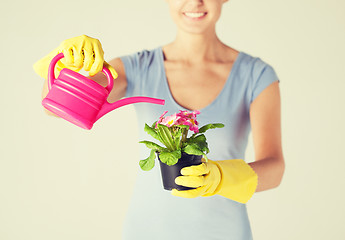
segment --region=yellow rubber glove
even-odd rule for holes
[[[192,187],[197,189],[181,191],[174,189],[172,191],[172,195],[187,198],[194,198],[200,196],[211,196],[217,194],[232,200],[242,203],[246,203],[252,196],[256,190],[258,179],[257,175],[251,167],[242,159],[235,159],[231,160],[215,161],[208,160],[208,162],[193,166],[183,168],[181,171],[182,176],[177,177],[175,180],[176,184],[188,187]]]
[[[118,75],[113,67],[104,61],[104,53],[100,41],[97,39],[92,38],[85,35],[81,35],[64,41],[55,49],[46,56],[41,59],[37,62],[33,66],[36,73],[40,76],[46,79],[48,75],[48,68],[51,61],[57,54],[62,52],[64,54],[64,58],[59,61],[56,65],[55,72],[56,77],[63,68],[68,68],[74,71],[78,72],[84,67],[84,71],[89,71],[90,76],[94,76],[98,72],[102,71],[103,67],[107,67],[110,71],[115,80]]]

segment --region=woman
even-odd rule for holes
[[[157,167],[148,173],[140,170],[124,228],[124,239],[237,239],[242,240],[253,239],[245,205],[253,193],[274,188],[280,184],[284,170],[284,162],[281,145],[279,81],[272,67],[261,60],[227,46],[218,39],[215,29],[215,25],[221,14],[222,5],[228,0],[167,0],[171,15],[178,29],[176,39],[170,44],[148,51],[144,51],[114,59],[108,63],[104,62],[102,49],[99,41],[84,35],[64,41],[61,45],[47,56],[35,64],[36,72],[46,78],[47,67],[51,59],[59,52],[64,52],[65,60],[59,63],[59,69],[66,67],[78,70],[84,67],[97,82],[106,86],[106,80],[102,74],[97,74],[104,64],[110,68],[114,76],[118,76],[114,88],[109,97],[110,103],[123,97],[141,95],[166,99],[166,105],[139,104],[135,106],[137,113],[141,140],[147,137],[142,129],[145,123],[152,123],[167,109],[171,114],[183,110],[201,110],[198,119],[200,125],[211,122],[221,122],[225,124],[225,128],[211,132],[207,135],[210,151],[209,158],[214,160],[185,171],[182,178],[175,180],[181,185],[197,187],[195,191],[164,191],[161,185],[160,173]],[[248,164],[243,161],[250,129],[252,131],[255,153],[255,161]],[[149,153],[142,147],[140,155],[143,159]],[[47,83],[43,90],[43,98],[47,93]]]

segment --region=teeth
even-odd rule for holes
[[[185,12],[185,15],[188,16],[186,17],[197,18],[201,17],[205,15],[205,13],[199,12],[198,13],[194,12]]]

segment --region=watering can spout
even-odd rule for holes
[[[109,112],[120,107],[131,104],[136,103],[143,102],[156,104],[163,105],[165,104],[165,100],[161,99],[146,97],[129,97],[117,101],[113,103],[109,103],[106,101],[99,112],[96,118],[96,121]]]

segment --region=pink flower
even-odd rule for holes
[[[179,110],[181,111],[170,116],[164,117],[165,115],[168,111],[165,111],[159,118],[156,124],[156,129],[158,125],[158,124],[162,124],[168,127],[171,127],[177,125],[185,125],[189,126],[189,130],[198,133],[199,131],[198,125],[199,125],[198,121],[196,119],[196,115],[200,114],[200,112],[198,111],[188,112],[190,111],[183,111]]]
[[[177,115],[181,117],[179,120],[178,124],[184,125],[188,125],[189,126],[189,130],[193,131],[196,133],[200,132],[199,131],[198,127],[198,123],[196,119],[197,115],[200,114],[200,111],[195,111],[191,112],[187,111],[181,111],[180,109],[180,111]]]
[[[198,123],[195,119],[189,118],[191,119],[183,119],[183,121],[180,121],[179,124],[181,125],[185,125],[189,126],[189,130],[194,131],[196,133],[200,132],[199,131],[198,127]]]
[[[201,111],[194,110],[196,111],[191,112],[187,111],[183,111],[181,109],[179,113],[177,113],[178,116],[190,118],[196,119],[196,115],[201,113],[199,112]]]
[[[162,120],[161,124],[166,125],[164,126],[170,127],[174,125],[177,125],[178,121],[179,121],[180,117],[179,117],[175,114],[172,115],[167,117],[166,117]]]
[[[156,123],[155,129],[156,128],[158,127],[158,123],[159,124],[163,121],[164,117],[164,115],[169,111],[164,111],[162,115],[161,115]]]
[[[201,113],[198,111],[188,112],[190,111],[183,111],[179,110],[181,111],[170,116],[164,117],[167,112],[166,110],[160,117],[156,124],[156,129],[159,123],[169,127],[176,125],[185,125],[189,126],[189,130],[193,131],[196,133],[200,132],[199,131],[198,126],[198,122],[196,119],[197,115]]]

